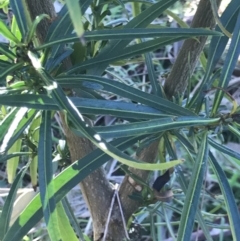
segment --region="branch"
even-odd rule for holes
[[[166,94],[170,99],[174,96],[183,95],[186,89],[188,82],[189,78],[192,74],[194,70],[199,59],[200,54],[204,48],[207,38],[208,37],[199,37],[197,40],[193,39],[189,39],[185,41],[181,49],[170,73],[165,83],[164,88]],[[191,27],[194,28],[200,27],[207,28],[213,28],[215,25],[214,15],[213,17],[212,10],[210,0],[201,0],[198,7],[195,15],[192,22]],[[218,6],[222,0],[217,0]]]

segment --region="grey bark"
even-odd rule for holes
[[[192,74],[194,70],[199,59],[200,54],[203,49],[207,39],[208,38],[204,36],[197,39],[189,39],[185,41],[181,49],[170,73],[166,81],[164,86],[164,90],[169,99],[173,97],[173,96],[177,97],[178,95],[182,96],[185,91],[188,84],[189,78]],[[192,28],[202,27],[205,28],[213,28],[215,25],[215,21],[212,12],[210,0],[201,0],[199,4],[191,25]],[[217,1],[218,7],[221,1],[222,0]]]

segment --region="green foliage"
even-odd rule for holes
[[[213,154],[213,150],[236,159],[239,166],[240,154],[218,143],[224,129],[229,130],[239,138],[239,113],[234,100],[232,110],[222,111],[221,103],[225,95],[229,99],[226,90],[240,53],[240,4],[238,0],[232,0],[220,18],[223,27],[233,35],[219,79],[215,71],[218,62],[226,48],[228,39],[217,25],[216,30],[183,28],[172,28],[156,25],[152,27],[151,23],[178,0],[168,0],[151,3],[143,1],[145,9],[137,14],[125,25],[115,27],[104,20],[111,10],[117,7],[123,7],[125,2],[119,1],[108,3],[90,0],[68,1],[56,18],[52,22],[44,43],[39,43],[36,39],[36,28],[41,21],[49,20],[49,16],[43,14],[31,20],[25,1],[10,0],[1,2],[0,7],[5,9],[9,2],[15,16],[9,27],[4,21],[0,20],[0,33],[9,40],[9,44],[0,43],[0,85],[0,138],[1,164],[13,158],[26,157],[28,164],[16,176],[0,216],[0,237],[1,241],[20,240],[44,217],[50,238],[54,240],[77,240],[71,225],[77,227],[76,222],[64,198],[70,190],[92,172],[113,158],[122,164],[140,169],[162,171],[175,167],[172,185],[178,185],[178,190],[173,188],[173,195],[177,197],[180,188],[182,202],[174,207],[163,202],[149,207],[152,237],[156,240],[154,219],[156,215],[161,216],[158,212],[159,205],[163,208],[168,229],[173,236],[176,231],[172,227],[166,211],[181,213],[177,240],[191,240],[192,229],[196,230],[196,224],[200,226],[208,240],[212,240],[208,227],[214,227],[214,220],[203,215],[203,208],[199,205],[203,198],[203,185],[207,166],[217,179],[223,196],[223,202],[214,200],[216,206],[220,205],[227,213],[233,240],[240,240],[239,228],[240,216],[228,178]],[[166,98],[162,87],[157,79],[151,52],[178,41],[199,36],[211,36],[206,68],[200,88],[192,95],[188,94],[172,102]],[[55,111],[63,111],[67,124],[75,134],[87,138],[98,148],[60,172],[58,176],[54,177],[51,127]],[[30,163],[37,155],[38,161],[38,175],[40,193],[28,205],[13,224],[9,226],[14,202],[17,190]],[[143,55],[147,68],[153,94],[136,88],[136,83],[128,84],[119,78],[112,79],[105,73],[111,73],[110,67],[116,65],[117,61],[126,61],[130,64],[133,59]],[[149,164],[133,158],[124,150],[145,147],[158,138],[162,139],[164,154],[159,162]],[[109,126],[98,126],[90,127],[86,121],[87,117],[93,120],[99,115],[114,116],[119,121]],[[22,148],[14,153],[8,153],[20,138],[23,142]],[[213,87],[217,90],[213,95],[213,102],[209,103],[206,92]],[[145,185],[144,193],[139,194],[144,197],[153,190],[145,182],[134,178]],[[70,97],[67,88],[73,89],[82,97]],[[63,63],[70,58],[73,62],[73,66],[66,69]],[[186,178],[182,167],[191,169],[191,176]],[[177,148],[187,157],[184,163],[177,153]],[[85,13],[89,7],[92,11],[91,18]],[[108,100],[110,95],[114,95],[119,101]],[[35,180],[37,173],[32,171],[30,176]],[[42,115],[41,125],[36,119]],[[66,158],[59,150],[60,159]],[[77,234],[84,240],[81,230]]]

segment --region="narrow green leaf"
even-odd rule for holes
[[[4,78],[8,75],[24,66],[24,62],[21,62],[17,63],[15,65],[15,63],[11,65],[7,68],[2,70],[0,74],[0,83],[6,80]]]
[[[68,8],[69,14],[71,18],[74,28],[79,38],[81,38],[84,32],[81,10],[79,5],[78,0],[65,0],[65,2]]]
[[[54,192],[56,202],[58,202],[75,186],[91,173],[95,170],[101,166],[110,159],[109,156],[102,151],[97,149],[92,152],[80,160],[74,163],[53,179],[55,190],[55,194]],[[25,236],[30,229],[38,223],[43,216],[41,203],[40,198],[38,194],[25,209],[11,227],[2,241],[19,240]],[[145,137],[135,137],[133,138],[124,138],[113,141],[111,144],[120,150],[123,151],[132,145],[139,141]]]
[[[22,36],[25,36],[27,32],[28,29],[27,24],[26,9],[26,5],[25,1],[21,0],[10,0],[10,4],[11,8],[12,9],[17,22],[17,24],[20,30]]]
[[[54,192],[55,192],[53,183],[52,178],[53,174],[52,169],[52,147],[51,124],[51,111],[44,111],[42,117],[42,122],[40,126],[39,138],[38,153],[38,163],[39,183],[39,187],[42,206],[43,211],[44,219],[46,223],[49,235],[52,240],[61,240],[61,235],[60,228],[57,211],[55,210],[56,204],[54,197]]]
[[[13,95],[7,95],[1,96],[0,94],[0,104],[3,105],[9,106],[24,107],[36,109],[45,110],[59,110],[59,109],[52,99],[46,95],[34,95],[28,94],[17,94]]]
[[[99,127],[95,127],[94,130],[104,138],[117,138],[131,136],[135,136],[147,134],[151,134],[175,129],[191,127],[192,126],[202,126],[215,125],[219,122],[220,118],[212,118],[212,119],[197,117],[167,117],[165,118],[157,119],[153,120],[138,122],[131,123],[127,124],[121,124],[109,126]],[[75,133],[81,136],[83,135],[80,130],[74,129],[76,128],[71,128]]]
[[[213,240],[209,232],[209,228],[208,228],[199,208],[196,211],[196,217],[203,232],[208,241],[213,241]],[[184,173],[180,166],[176,166],[175,169],[177,179],[184,193],[186,194],[188,189],[188,180],[185,179]],[[166,137],[165,136],[165,141],[166,145],[169,155],[173,158],[177,158],[177,156],[171,145],[171,144],[168,138]],[[180,211],[180,214],[182,214],[182,211]],[[192,157],[191,159],[193,159]]]
[[[70,99],[74,104],[80,111],[81,113],[86,114],[98,114],[109,115],[126,118],[141,119],[154,119],[169,116],[168,114],[164,114],[160,111],[151,107],[146,106],[142,105],[118,101],[104,100],[99,100],[84,98],[74,97],[70,97]],[[39,110],[59,110],[59,107],[54,103],[53,99],[46,95],[22,94],[18,94],[16,95],[12,95],[0,96],[0,103],[8,106],[25,107],[34,109]],[[5,127],[4,130],[8,130]],[[1,131],[1,125],[0,128]]]
[[[240,217],[238,208],[236,204],[232,190],[227,178],[224,172],[211,152],[209,152],[210,159],[210,163],[212,167],[215,174],[216,174],[221,191],[224,197],[225,202],[231,229],[232,235],[233,240],[236,241],[240,240],[240,228],[239,230]]]
[[[29,152],[15,152],[10,154],[4,155],[1,154],[0,157],[0,163],[3,163],[7,161],[7,160],[17,156],[19,157],[22,156],[30,155],[33,153]]]
[[[0,43],[0,53],[6,56],[11,60],[13,60],[17,57],[13,54],[13,52],[9,50],[6,44],[2,43]]]
[[[53,22],[49,28],[48,33],[46,38],[46,42],[48,42],[54,39],[56,39],[64,34],[65,36],[73,32],[74,29],[73,28],[72,22],[69,14],[67,6],[65,5],[58,14],[58,16]],[[82,14],[84,14],[88,7],[89,7],[93,0],[80,0],[79,3],[81,10]],[[64,29],[64,33],[63,31]]]
[[[37,16],[35,20],[33,22],[26,36],[24,41],[26,44],[30,43],[31,39],[32,40],[37,28],[38,24],[45,18],[51,19],[50,18],[47,14],[42,14],[38,16]]]
[[[11,26],[11,31],[16,37],[19,41],[21,41],[22,37],[21,33],[16,21],[16,17],[13,15]],[[10,42],[10,46],[13,47],[14,47],[15,44],[12,42]]]
[[[1,143],[4,137],[9,129],[11,124],[15,118],[17,113],[19,110],[19,108],[13,108],[4,118],[0,123],[0,143]]]
[[[12,34],[12,33],[5,23],[1,20],[0,21],[0,32],[4,37],[13,42],[17,44],[21,42]]]
[[[127,29],[122,29],[100,30],[85,32],[84,37],[85,41],[91,41],[117,39],[133,39],[140,38],[167,37],[176,37],[187,38],[206,35],[207,36],[211,35],[215,36],[219,36],[223,35],[220,32],[207,30],[208,29],[196,28],[159,28],[155,28],[157,29],[152,28],[144,29],[146,28],[131,29]],[[40,46],[35,49],[40,51],[41,49],[55,45],[66,43],[79,41],[79,37],[74,34],[66,35],[59,37],[57,37]]]
[[[62,237],[62,241],[70,241],[68,240],[75,241],[79,241],[79,240],[76,235],[71,225],[69,218],[66,213],[63,205],[62,202],[58,202],[56,206],[56,209],[58,217],[59,222],[60,230]],[[82,240],[84,241],[84,239],[80,239]],[[80,229],[79,226],[78,229]]]
[[[23,178],[26,172],[29,165],[28,163],[28,165],[21,169],[17,175],[14,181],[8,194],[3,207],[2,210],[0,218],[0,239],[2,240],[7,232],[8,231],[12,213],[13,206],[17,193],[18,189],[20,186]]]
[[[62,35],[66,36],[72,33],[74,29],[73,28],[72,22],[69,14],[67,6],[65,5],[58,14],[57,18],[54,20],[49,29],[48,32],[47,36],[45,40],[46,43],[50,41],[54,38],[61,38]],[[58,45],[51,50],[51,54],[49,58],[55,59],[61,52],[64,46],[65,45]],[[82,14],[84,14],[88,7],[89,7],[93,0],[80,0],[79,2]]]
[[[73,87],[88,88],[93,89],[97,91],[108,91],[129,99],[159,110],[165,113],[172,115],[194,116],[194,113],[185,108],[182,107],[167,100],[144,92],[122,83],[104,78],[96,76],[86,75],[77,75],[73,76],[60,76],[55,79],[63,87],[69,87],[69,86]]]
[[[208,141],[211,146],[217,150],[232,157],[238,159],[236,160],[240,160],[240,153],[237,152],[231,149],[230,149],[223,145],[221,145],[210,138],[208,138]],[[240,138],[240,135],[239,136]]]
[[[240,9],[238,15],[238,16],[235,27],[233,33],[233,35],[228,52],[225,59],[220,78],[218,86],[219,88],[224,89],[227,87],[233,71],[237,63],[240,52]],[[223,97],[224,93],[223,91],[218,89],[215,95],[212,111],[211,115],[215,115],[217,112],[220,104]]]
[[[145,61],[147,68],[148,72],[148,76],[150,80],[153,90],[153,93],[158,96],[163,98],[164,97],[164,93],[163,95],[162,90],[160,86],[160,82],[158,81],[154,70],[154,66],[152,62],[152,58],[151,53],[146,53],[144,54],[145,60]]]
[[[0,3],[0,8],[3,8],[8,6],[9,2],[9,0],[2,0]]]
[[[228,125],[228,129],[235,135],[239,138],[240,138],[240,132],[238,128],[236,128],[232,125]]]
[[[198,208],[198,203],[200,198],[200,194],[202,187],[202,185],[207,164],[208,154],[207,131],[202,135],[201,145],[198,152],[196,159],[196,162],[193,168],[192,174],[190,180],[187,191],[184,205],[180,221],[180,224],[177,237],[177,240],[180,241],[184,240],[185,241],[190,241],[195,218],[196,212]]]
[[[3,153],[7,152],[7,151],[20,136],[32,120],[37,112],[38,111],[32,110],[32,109],[28,111],[28,109],[24,107],[23,107],[19,109],[18,110],[16,114],[14,119],[11,123],[7,132],[4,137],[0,147],[0,154],[1,152]]]

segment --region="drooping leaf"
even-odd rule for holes
[[[230,149],[223,145],[221,145],[210,138],[208,140],[210,145],[216,149],[217,150],[232,157],[237,159],[240,160],[240,153],[237,152],[231,149]]]
[[[35,20],[33,22],[30,28],[25,37],[25,41],[23,41],[27,44],[30,43],[31,39],[32,40],[37,28],[38,24],[45,18],[51,19],[50,18],[47,14],[42,14],[38,16],[37,16]]]

